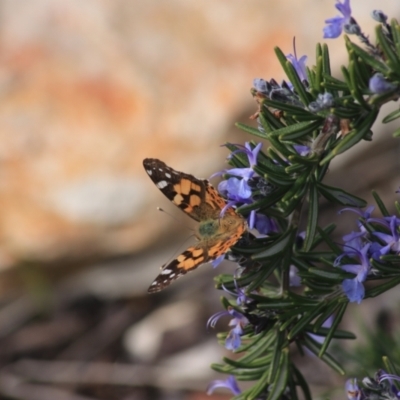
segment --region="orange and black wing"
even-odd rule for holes
[[[187,273],[195,269],[205,262],[209,261],[207,250],[202,245],[202,243],[199,243],[195,246],[190,247],[169,263],[163,266],[162,270],[149,287],[148,292],[151,293],[160,291],[171,284],[175,280]]]
[[[198,221],[204,220],[204,206],[206,198],[207,187],[209,184],[207,180],[198,179],[191,175],[175,170],[168,166],[163,162],[157,159],[144,159],[143,164],[146,172],[155,184],[167,198],[192,218]]]
[[[189,248],[169,263],[163,266],[162,270],[147,290],[151,293],[162,290],[179,277],[195,269],[202,264],[215,259],[224,254],[235,244],[242,234],[245,228],[245,221],[232,208],[226,210],[225,216],[221,217],[221,212],[227,203],[207,180],[201,180],[191,175],[174,170],[158,159],[144,159],[143,164],[145,169],[151,179],[167,198],[191,217],[197,221],[202,221],[222,218],[221,230],[214,237],[202,238],[198,244]]]

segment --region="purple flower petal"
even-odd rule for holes
[[[345,19],[349,20],[351,17],[351,13],[350,0],[344,0],[344,3],[340,3],[340,2],[341,1],[337,0],[337,4],[335,6],[342,14],[344,18]]]
[[[229,333],[225,341],[225,347],[227,350],[231,350],[233,351],[239,348],[239,347],[241,343],[241,338],[239,333],[237,333],[233,328]]]
[[[305,156],[309,155],[311,151],[309,146],[303,145],[294,145],[293,147],[297,153],[301,156]]]
[[[255,78],[253,81],[253,87],[259,92],[267,94],[268,92],[268,87],[267,82],[263,79],[259,78]]]
[[[220,263],[224,260],[225,256],[225,254],[222,254],[222,255],[218,257],[212,261],[211,262],[211,263],[213,267],[214,268],[218,267]]]
[[[328,24],[323,28],[323,38],[327,38],[332,39],[339,37],[342,31],[342,19],[341,17],[337,17],[324,21]]]
[[[272,219],[267,216],[263,214],[257,214],[255,225],[256,230],[261,234],[266,235],[270,234],[272,232],[277,232],[278,230],[276,224]]]
[[[208,327],[214,328],[219,319],[224,316],[230,315],[228,311],[224,310],[216,313],[209,318],[206,325]]]
[[[210,383],[207,389],[207,394],[210,395],[214,392],[215,389],[220,388],[225,388],[231,391],[233,395],[237,396],[237,395],[241,394],[241,391],[234,377],[235,376],[230,375],[226,380],[215,380]]]
[[[324,32],[324,38],[337,38],[341,33],[345,25],[349,25],[351,21],[351,13],[350,0],[346,0],[342,3],[338,0],[335,5],[336,9],[342,14],[342,16],[338,16],[325,20],[326,25],[323,30]]]
[[[347,394],[348,400],[359,400],[361,397],[361,392],[357,383],[357,379],[355,379],[353,378],[346,381],[345,385],[345,389]]]
[[[298,274],[298,268],[293,265],[290,266],[289,277],[289,286],[293,287],[297,287],[301,286],[301,279],[299,275]]]
[[[370,78],[369,83],[369,87],[370,91],[376,94],[383,94],[387,92],[389,92],[393,90],[397,87],[396,85],[388,81],[384,78],[383,74],[379,73],[376,73]]]
[[[307,77],[306,66],[307,57],[308,56],[304,55],[298,59],[297,59],[296,55],[289,54],[285,56],[291,63],[296,71],[301,81],[307,81]]]
[[[252,149],[249,142],[246,142],[245,145],[246,150],[247,148],[247,153],[249,161],[250,167],[251,167],[255,166],[257,162],[257,158],[262,146],[262,144],[261,142],[259,143]]]
[[[230,200],[234,200],[237,202],[244,201],[250,198],[252,194],[251,189],[246,181],[242,179],[234,178],[236,177],[232,177],[227,180],[219,182],[218,188],[219,192],[226,196]]]
[[[343,291],[344,291],[350,302],[356,302],[360,304],[365,294],[365,289],[362,283],[361,283],[355,278],[353,279],[345,279],[342,284]]]

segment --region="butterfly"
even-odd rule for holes
[[[173,281],[203,264],[214,260],[223,255],[238,241],[246,229],[246,221],[241,215],[237,214],[233,208],[229,207],[221,214],[222,210],[227,206],[226,202],[208,180],[199,179],[189,174],[177,171],[168,166],[163,162],[157,159],[146,158],[143,162],[144,167],[148,175],[165,196],[188,215],[199,223],[196,235],[198,241],[196,245],[190,247],[177,257],[163,266],[161,272],[149,287],[148,293],[157,292],[170,285]]]

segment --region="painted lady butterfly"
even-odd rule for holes
[[[143,164],[146,171],[155,184],[169,200],[199,223],[196,235],[199,241],[195,246],[190,247],[176,258],[162,267],[162,271],[156,278],[147,291],[153,293],[163,289],[176,279],[204,263],[212,261],[226,253],[240,238],[246,228],[246,223],[243,217],[236,213],[233,208],[227,208],[222,217],[220,212],[227,204],[214,187],[206,180],[198,179],[191,175],[176,171],[157,159],[144,159]]]

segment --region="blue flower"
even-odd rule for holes
[[[327,108],[331,107],[334,103],[334,98],[332,94],[328,92],[326,92],[322,94],[319,94],[317,100],[322,108]]]
[[[259,143],[252,149],[249,142],[245,142],[245,146],[238,145],[239,149],[233,152],[230,157],[234,154],[239,152],[243,152],[248,156],[249,167],[239,168],[233,168],[222,171],[215,174],[213,176],[224,174],[233,175],[226,180],[220,182],[218,186],[218,191],[228,199],[228,203],[221,212],[222,216],[226,209],[235,205],[242,203],[248,204],[252,202],[251,198],[252,194],[251,188],[248,182],[256,173],[253,168],[257,162],[257,158],[263,143]]]
[[[352,231],[351,233],[344,236],[343,237],[343,241],[345,242],[344,249],[344,255],[352,256],[356,256],[357,254],[357,250],[361,250],[363,246],[364,240],[367,234],[368,233],[363,225],[360,226],[360,230],[361,231],[357,232]]]
[[[251,189],[246,179],[239,179],[235,177],[232,177],[228,179],[220,182],[218,186],[218,191],[230,200],[237,202],[245,202],[251,197],[252,193]]]
[[[231,154],[234,154],[238,152],[245,152],[248,158],[250,168],[253,168],[257,163],[257,158],[262,146],[261,142],[259,143],[252,149],[249,142],[245,142],[245,146],[239,146],[242,147]],[[245,168],[240,168],[243,169],[247,169]]]
[[[263,94],[268,95],[271,89],[271,85],[268,82],[261,78],[255,78],[253,81],[253,86],[256,90],[257,91]]]
[[[371,244],[368,243],[359,250],[355,248],[351,249],[348,253],[343,255],[353,254],[359,258],[360,264],[350,264],[342,265],[341,267],[344,271],[352,273],[356,275],[353,279],[345,279],[342,284],[342,288],[348,298],[350,302],[355,302],[360,303],[364,297],[365,293],[365,289],[362,283],[366,280],[367,276],[370,271],[371,267],[367,254]]]
[[[400,253],[400,236],[398,230],[400,226],[400,219],[395,216],[389,216],[381,218],[371,217],[374,207],[370,206],[364,211],[347,208],[341,211],[353,211],[361,217],[358,221],[358,224],[360,231],[351,233],[343,237],[345,244],[346,242],[344,255],[357,256],[357,252],[352,250],[360,250],[367,241],[370,245],[368,251],[368,256],[374,259],[379,260],[381,256],[390,253],[390,252],[398,254]],[[366,223],[373,224],[378,224],[384,226],[389,232],[374,232],[370,233],[365,226]],[[334,262],[337,263],[344,256],[341,256]],[[377,242],[374,238],[380,239]]]
[[[230,307],[229,306],[228,310],[219,312],[215,314],[208,320],[207,325],[214,328],[217,322],[221,317],[229,315],[233,317],[228,325],[233,327],[229,332],[226,339],[225,344],[225,348],[229,350],[235,350],[240,347],[241,341],[241,336],[243,333],[243,329],[249,322],[247,318],[243,315],[237,311]]]
[[[370,78],[369,83],[369,87],[370,91],[376,94],[382,94],[395,90],[397,86],[394,84],[386,80],[382,73],[376,73]]]
[[[372,242],[368,252],[371,258],[372,258],[378,261],[380,260],[380,256],[382,255],[382,250],[383,246],[379,243],[375,242]]]
[[[289,275],[289,286],[293,287],[297,287],[301,286],[301,278],[298,274],[298,269],[296,266],[292,265],[290,266]]]
[[[257,159],[263,143],[258,143],[253,149],[249,142],[246,142],[244,146],[237,145],[238,149],[233,152],[230,157],[237,153],[244,153],[247,155],[249,167],[233,168],[222,171],[215,174],[213,176],[224,174],[232,175],[228,179],[221,181],[218,186],[218,191],[228,200],[226,205],[221,212],[221,216],[225,213],[226,209],[230,207],[245,204],[250,204],[254,202],[253,193],[253,189],[258,190],[261,195],[265,196],[272,190],[270,184],[258,176],[254,168],[257,164]],[[256,228],[260,234],[264,235],[278,231],[278,226],[274,220],[262,214],[256,212],[256,210],[252,210],[248,218],[248,222],[250,229]]]
[[[349,25],[352,21],[350,4],[350,0],[346,0],[342,3],[338,0],[335,7],[343,16],[338,16],[325,20],[328,25],[323,28],[324,33],[323,38],[335,38],[339,37],[341,33],[345,26],[345,25]]]
[[[259,143],[252,149],[249,142],[245,142],[245,146],[239,145],[235,145],[241,148],[234,151],[229,157],[230,159],[235,154],[241,152],[245,153],[248,157],[249,167],[239,168],[233,168],[222,171],[213,175],[214,176],[223,174],[227,174],[243,178],[247,181],[255,175],[255,172],[253,168],[257,163],[257,158],[262,146],[262,143]]]
[[[236,291],[232,291],[226,288],[222,285],[223,290],[233,296],[236,297],[236,304],[240,306],[240,305],[244,305],[252,301],[246,294],[244,290],[240,287],[237,285],[237,281],[235,279],[235,285]]]
[[[365,290],[364,285],[356,278],[352,278],[354,279],[345,279],[342,284],[342,288],[350,302],[351,303],[355,303],[360,304],[365,295]]]
[[[323,110],[328,109],[334,105],[334,98],[332,94],[328,92],[326,92],[322,94],[319,94],[316,100],[310,103],[309,102],[308,108],[310,111],[315,113],[320,111]]]
[[[271,218],[263,214],[258,213],[254,210],[252,210],[248,219],[248,224],[250,229],[254,229],[255,228],[259,233],[263,235],[267,235],[271,233],[272,232],[278,232],[279,230],[277,225],[275,221]]]
[[[367,222],[371,222],[375,220],[371,216],[375,206],[369,206],[363,211],[358,209],[352,208],[344,208],[337,213],[340,214],[345,211],[349,211],[358,214],[360,218],[357,222],[357,224],[360,230],[359,232],[352,232],[342,237],[345,243],[346,241],[346,248],[349,249],[354,248],[361,249],[362,245],[361,239],[366,238],[368,233],[364,225],[364,219],[366,223]]]
[[[211,263],[213,267],[214,268],[218,267],[221,262],[225,259],[225,254],[223,254],[221,255],[215,259],[211,261]]]
[[[387,15],[386,15],[380,10],[373,10],[371,14],[372,18],[378,22],[382,23],[386,23],[387,19],[388,19]]]
[[[243,334],[243,330],[241,326],[241,325],[236,318],[235,318],[230,321],[229,326],[234,326],[234,328],[230,330],[227,337],[225,341],[225,347],[227,350],[231,350],[233,351],[239,348],[239,347],[241,343],[241,335]]]
[[[370,244],[368,251],[368,256],[374,259],[379,260],[382,253],[381,251],[383,247],[380,243],[376,242],[371,242],[371,238],[369,237],[368,232],[364,226],[360,224],[360,232],[352,232],[349,234],[344,236],[343,239],[345,243],[345,255],[353,256],[357,255],[354,249],[360,250],[367,241],[368,240]]]
[[[387,373],[383,370],[379,370],[376,375],[376,380],[380,385],[383,381],[388,380],[389,382],[389,396],[384,396],[382,397],[389,398],[395,398],[399,399],[400,397],[400,392],[398,391],[396,385],[391,381],[400,381],[400,377],[396,375]],[[394,397],[390,396],[390,394],[394,395]]]
[[[345,389],[349,400],[359,400],[361,397],[361,392],[359,387],[357,383],[357,379],[353,378],[348,380],[347,380],[345,384]]]
[[[360,217],[365,219],[368,220],[371,216],[372,213],[374,209],[374,206],[368,206],[365,211],[357,210],[359,209],[349,208],[345,208],[339,211],[339,215],[340,214],[344,211],[349,211],[354,212],[360,216]]]
[[[294,68],[297,74],[301,81],[307,81],[306,63],[307,57],[308,56],[304,55],[298,59],[296,53],[295,54],[295,55],[290,54],[286,55],[286,58],[290,61]]]
[[[391,251],[397,254],[400,252],[400,238],[398,230],[399,226],[399,219],[395,216],[390,217],[385,217],[386,225],[388,225],[391,231],[391,234],[388,234],[380,232],[373,232],[373,234],[387,244],[381,248],[380,252],[382,255],[387,254]]]
[[[234,376],[230,375],[226,380],[215,380],[210,383],[207,389],[207,394],[210,395],[213,393],[216,388],[225,388],[230,390],[235,396],[241,394],[241,392],[240,388],[239,388]]]
[[[378,379],[379,383],[380,383],[385,380],[387,380],[392,381],[390,380],[400,381],[400,377],[396,375],[392,374],[389,374],[382,370],[380,370],[377,375],[378,375]]]
[[[294,144],[296,145],[293,145],[294,150],[301,156],[306,156],[310,154],[311,150],[309,146],[304,145],[300,145]]]
[[[392,400],[400,399],[400,392],[393,381],[400,381],[400,377],[396,375],[387,373],[381,369],[376,372],[376,373],[374,378],[365,377],[362,381],[363,387],[361,390],[355,378],[347,381],[345,387],[347,394],[349,400],[383,399]]]

